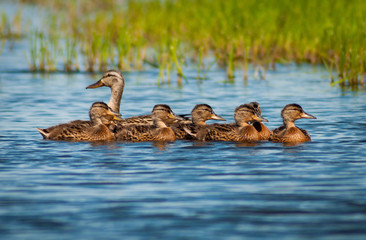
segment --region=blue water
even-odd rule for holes
[[[196,103],[209,103],[216,113],[231,121],[234,108],[240,104],[256,101],[260,103],[262,115],[270,121],[267,125],[272,129],[281,125],[280,110],[288,103],[299,103],[307,113],[317,116],[315,120],[297,120],[297,125],[308,130],[312,137],[312,142],[291,146],[268,142],[246,145],[227,142],[201,142],[177,141],[163,146],[150,143],[127,143],[117,142],[105,144],[44,141],[35,127],[47,127],[77,119],[88,119],[88,111],[93,101],[109,101],[110,92],[108,88],[85,90],[86,86],[98,80],[101,74],[76,73],[35,74],[28,72],[24,54],[26,42],[16,42],[12,50],[7,42],[0,59],[0,239],[163,239],[366,239],[366,95],[364,91],[352,92],[329,86],[327,72],[320,67],[288,65],[278,67],[277,71],[268,71],[266,80],[254,80],[252,71],[246,84],[238,71],[234,83],[225,82],[225,72],[218,69],[208,72],[207,79],[200,84],[196,84],[195,71],[187,67],[186,72],[189,82],[180,87],[173,81],[171,85],[157,85],[158,71],[152,68],[141,72],[125,72],[126,85],[121,105],[121,113],[126,117],[149,113],[154,104],[167,103],[178,114],[189,113]]]

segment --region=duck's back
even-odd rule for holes
[[[114,140],[114,135],[110,131],[107,126],[102,124],[94,126],[92,126],[90,121],[85,121],[77,120],[72,122],[51,127],[47,129],[43,129],[44,132],[47,133],[47,137],[44,136],[44,138],[52,140],[80,141],[95,141]]]
[[[116,140],[127,141],[137,142],[150,141],[173,141],[176,139],[174,131],[170,128],[167,127],[163,128],[158,128],[152,125],[128,125],[123,128],[118,130],[119,131],[115,133],[116,139]]]
[[[137,142],[146,141],[152,141],[153,137],[152,133],[155,128],[153,125],[140,125],[134,124],[136,125],[128,125],[117,129],[115,133],[116,139],[116,140],[127,141]]]
[[[70,128],[82,128],[89,127],[92,125],[90,121],[84,120],[75,120],[70,122],[57,125],[49,127],[50,128],[42,129],[42,130],[48,133],[52,133],[53,132],[61,130],[59,129]]]
[[[207,125],[207,127],[203,129],[199,129],[201,130],[197,133],[197,138],[202,141],[234,141],[233,138],[234,140],[236,134],[235,129],[239,127],[234,124],[214,124],[210,125]]]
[[[121,121],[120,122],[121,124],[128,125],[147,125],[152,125],[153,123],[152,117],[149,113],[149,115],[146,115],[136,116],[124,119]]]
[[[187,129],[191,132],[195,132],[195,127],[196,125],[192,123],[176,123],[171,126],[171,127],[175,134],[176,138],[176,139],[185,140],[193,140],[194,138],[193,136],[186,132],[188,131],[184,130]]]
[[[205,133],[204,132],[204,137],[200,137],[206,141],[210,140],[213,141],[227,141],[244,142],[248,142],[259,141],[260,137],[258,132],[254,127],[250,125],[243,127],[241,127],[235,124],[211,124],[213,125],[209,125]]]

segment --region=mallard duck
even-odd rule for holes
[[[218,115],[213,111],[212,107],[206,104],[197,104],[193,109],[191,112],[192,120],[180,121],[179,122],[172,125],[172,128],[175,133],[178,139],[192,140],[192,136],[185,131],[184,128],[186,128],[192,130],[196,127],[196,131],[200,126],[205,126],[207,120],[214,120],[225,121],[227,120]]]
[[[256,109],[250,104],[243,104],[236,108],[234,112],[235,123],[229,124],[216,124],[208,125],[204,128],[200,128],[194,132],[190,132],[187,128],[186,131],[196,137],[197,140],[204,141],[208,141],[212,140],[217,141],[225,141],[246,142],[250,142],[257,141],[261,140],[260,136],[257,130],[251,125],[248,123],[254,121],[263,122],[261,121],[267,122],[268,120],[261,117],[256,114]]]
[[[169,122],[173,119],[181,119],[179,116],[175,115],[169,106],[164,104],[159,104],[154,106],[152,113],[153,125],[141,125],[139,124],[123,126],[123,127],[115,129],[115,135],[117,140],[132,141],[132,142],[153,141],[173,141],[177,139],[174,132],[171,128],[167,126],[167,122]]]
[[[271,133],[271,132],[267,126],[261,122],[259,121],[256,121],[252,122],[253,127],[258,131],[260,138],[260,140],[268,140]],[[262,117],[261,108],[260,110],[259,103],[257,102],[252,102],[248,104],[251,105],[255,111],[255,113],[258,117]]]
[[[102,78],[95,83],[90,85],[86,87],[86,89],[90,89],[97,88],[104,86],[111,88],[111,96],[108,105],[114,112],[119,113],[120,111],[120,104],[125,84],[125,81],[123,76],[121,72],[114,70],[109,70],[103,74]]]
[[[297,142],[304,142],[311,141],[311,138],[309,134],[306,130],[296,127],[294,122],[298,119],[303,118],[312,119],[316,119],[316,117],[305,112],[300,105],[296,104],[287,104],[281,112],[281,116],[283,119],[283,126],[280,127],[273,130],[269,140],[271,141],[278,142],[288,143]]]
[[[63,124],[58,125],[45,129],[35,128],[40,132],[44,139],[55,140],[83,141],[97,141],[114,140],[114,134],[109,130],[108,126],[112,120],[118,120],[119,118],[116,114],[111,111],[107,104],[100,102],[96,102],[92,104],[89,113],[90,121],[86,121],[78,120]]]
[[[119,113],[120,111],[120,104],[125,84],[125,81],[122,73],[116,70],[110,70],[105,72],[100,80],[95,83],[88,86],[85,88],[90,89],[97,88],[105,86],[111,88],[111,96],[108,105],[114,112]],[[113,122],[116,126],[121,127],[128,125],[137,125],[135,124],[144,125],[152,125],[153,123],[152,114],[147,114],[145,115],[135,116],[128,118],[122,119],[118,121]],[[178,120],[172,118],[167,124],[169,125]]]

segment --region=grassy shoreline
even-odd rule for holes
[[[249,63],[255,70],[255,75],[264,79],[267,69],[275,69],[277,63],[300,63],[322,64],[328,69],[332,85],[359,87],[364,87],[366,66],[366,21],[363,15],[366,11],[366,2],[362,0],[349,0],[327,1],[305,0],[294,1],[286,0],[264,0],[260,1],[246,0],[225,0],[212,1],[208,0],[140,1],[120,1],[116,0],[100,1],[59,1],[29,0],[24,2],[39,4],[47,3],[53,17],[46,19],[48,28],[40,32],[33,31],[30,35],[32,46],[30,57],[30,69],[36,71],[55,71],[57,53],[63,55],[64,71],[74,71],[80,69],[77,59],[82,58],[86,71],[102,71],[111,67],[115,67],[121,70],[142,69],[147,64],[159,68],[159,83],[169,81],[173,71],[184,79],[183,65],[188,64],[196,66],[198,79],[214,64],[226,70],[228,78],[234,78],[235,70],[242,69],[244,78],[248,78],[248,69]]]

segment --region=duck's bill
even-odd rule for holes
[[[120,117],[115,115],[112,116],[114,116],[113,120],[123,121],[121,120],[124,120]]]
[[[316,119],[316,117],[310,114],[304,112],[301,116],[303,118],[312,119]]]
[[[175,113],[170,113],[169,116],[170,119],[183,120],[185,120],[185,118],[184,118],[179,115],[173,114]]]
[[[268,120],[262,117],[256,116],[255,114],[254,119],[255,121],[262,122],[270,122]]]
[[[121,117],[122,115],[111,110],[108,110],[108,114],[112,116],[113,116],[113,120],[117,120],[121,121],[123,119]]]
[[[90,89],[97,88],[104,86],[103,82],[101,80],[97,81],[97,82],[86,87],[86,89]]]
[[[212,120],[226,121],[226,119],[216,114],[213,114],[211,117]]]
[[[120,118],[122,118],[122,114],[121,114],[110,109],[110,110],[112,113],[114,115]]]

